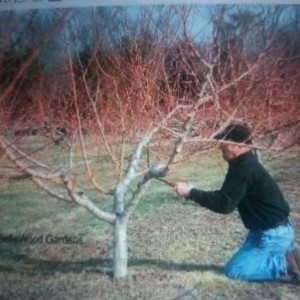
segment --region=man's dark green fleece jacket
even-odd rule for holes
[[[221,189],[216,191],[204,191],[193,188],[189,194],[188,198],[216,213],[229,214],[237,207],[244,225],[250,230],[264,230],[274,228],[287,222],[289,213],[289,205],[285,200],[277,184],[267,171],[258,161],[251,151],[249,151],[237,157],[230,161],[227,175]]]

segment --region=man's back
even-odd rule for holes
[[[235,177],[238,177],[242,180],[238,180],[241,189],[244,189],[244,194],[238,205],[238,209],[245,227],[252,230],[262,230],[275,227],[282,224],[286,223],[289,213],[289,206],[284,197],[278,185],[262,165],[258,161],[254,155],[249,151],[236,158],[231,162],[229,164],[229,170],[222,188],[222,190],[226,190],[226,185],[236,181]]]

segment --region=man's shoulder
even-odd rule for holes
[[[251,176],[251,174],[257,175],[260,174],[265,173],[265,169],[262,164],[261,164],[253,153],[246,153],[238,157],[238,158],[235,163],[231,165],[229,169],[235,173],[240,175],[241,176]]]

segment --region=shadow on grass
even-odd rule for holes
[[[102,274],[108,276],[112,275],[112,259],[94,258],[83,260],[66,261],[50,260],[39,260],[26,258],[25,256],[19,255],[13,255],[9,257],[2,258],[0,264],[0,270],[3,272],[27,273],[31,274],[48,275],[60,273],[81,273],[81,272]],[[128,260],[128,267],[143,266],[153,267],[164,270],[171,271],[180,271],[187,272],[198,271],[200,272],[211,271],[215,273],[221,273],[222,267],[216,265],[194,264],[175,262],[156,259],[133,259]]]

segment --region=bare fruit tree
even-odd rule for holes
[[[40,189],[59,200],[79,205],[97,218],[105,221],[114,227],[113,244],[113,277],[118,278],[126,277],[128,261],[127,227],[134,210],[143,197],[143,193],[153,180],[165,176],[182,160],[215,146],[212,136],[231,122],[245,120],[250,121],[255,133],[268,132],[274,133],[274,127],[264,128],[269,98],[261,96],[267,84],[272,85],[279,56],[274,54],[270,61],[270,52],[277,32],[271,32],[262,43],[260,36],[261,28],[256,25],[264,20],[264,15],[258,20],[250,14],[248,25],[231,24],[231,32],[223,32],[225,8],[215,13],[212,21],[214,32],[210,39],[201,45],[189,32],[188,21],[194,8],[172,7],[167,12],[143,10],[143,22],[138,23],[140,29],[132,35],[123,35],[119,48],[103,41],[98,44],[91,39],[98,34],[96,30],[90,38],[92,46],[86,47],[78,42],[80,33],[75,21],[64,28],[64,39],[63,81],[47,78],[46,85],[51,83],[52,88],[46,96],[48,101],[41,101],[39,92],[32,93],[32,101],[40,104],[36,115],[40,114],[43,124],[35,133],[10,131],[3,124],[0,139],[1,159],[6,161],[15,173],[27,177]],[[130,23],[123,11],[116,10],[114,16],[121,16],[127,33]],[[241,31],[250,25],[251,33],[243,31],[243,39],[239,39]],[[23,64],[16,76],[20,77],[27,67]],[[35,114],[31,107],[26,107],[27,114]],[[52,156],[53,152],[60,153],[62,160]],[[2,111],[8,108],[2,96]],[[114,204],[110,209],[102,208],[109,202]],[[289,125],[276,122],[277,128]],[[30,64],[32,57],[31,53],[25,61]],[[241,16],[237,11],[234,20]],[[297,103],[292,102],[293,108],[297,108]],[[174,30],[183,27],[182,32]],[[295,79],[299,74],[292,73]],[[12,92],[11,87],[5,96]],[[255,40],[257,47],[252,47]],[[299,124],[297,120],[292,125]]]

